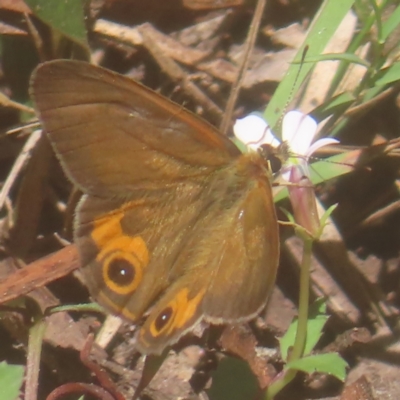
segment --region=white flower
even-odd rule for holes
[[[298,111],[291,111],[284,115],[282,123],[282,139],[285,144],[288,151],[289,157],[281,169],[281,176],[290,183],[287,187],[289,192],[289,196],[292,206],[294,219],[296,223],[304,228],[313,237],[317,237],[320,231],[320,223],[317,209],[315,193],[309,176],[308,165],[309,158],[317,149],[330,144],[338,143],[338,140],[330,138],[319,139],[313,143],[317,130],[317,123],[313,118]],[[260,146],[264,144],[269,144],[277,149],[282,143],[274,136],[266,121],[258,115],[250,115],[242,119],[237,120],[234,126],[234,133],[237,138],[251,150],[255,151]]]
[[[282,140],[289,146],[289,154],[294,154],[288,164],[298,164],[293,160],[305,159],[305,162],[317,150],[324,146],[331,144],[338,143],[338,140],[330,138],[324,138],[312,143],[317,131],[317,124],[315,120],[309,116],[299,111],[294,110],[285,114],[282,123]],[[266,121],[258,115],[253,114],[241,119],[237,120],[233,128],[236,138],[246,145],[250,149],[255,150],[263,144],[269,144],[276,148],[282,143],[273,135]]]
[[[288,186],[289,195],[296,223],[304,227],[313,236],[317,235],[319,231],[320,225],[316,204],[315,193],[309,178],[308,163],[309,158],[317,149],[330,144],[338,143],[338,140],[330,138],[319,139],[313,143],[317,130],[317,123],[313,118],[298,111],[290,111],[283,117],[282,126],[282,139],[288,148],[289,158],[285,163],[281,170],[281,175],[285,180],[291,182]],[[250,149],[255,150],[260,146],[264,144],[268,144],[276,148],[280,146],[281,142],[273,135],[266,121],[258,115],[250,115],[242,119],[237,120],[234,126],[234,133],[236,137]]]

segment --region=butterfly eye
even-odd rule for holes
[[[280,171],[282,167],[282,162],[280,158],[273,155],[269,158],[270,167],[273,174]]]
[[[286,143],[282,143],[278,148],[276,148],[268,144],[264,144],[260,146],[257,150],[263,159],[268,162],[272,173],[276,173],[280,171],[284,162],[289,157]]]
[[[167,307],[159,314],[154,323],[155,325],[156,330],[159,332],[167,325],[171,318],[173,314],[173,310],[172,307]]]
[[[103,278],[108,287],[116,293],[123,295],[133,292],[136,288],[141,280],[142,276],[142,269],[139,262],[133,254],[128,253],[121,251],[116,251],[105,257],[102,261],[103,265]]]

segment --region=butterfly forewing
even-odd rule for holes
[[[115,196],[126,196],[126,190],[145,189],[155,189],[169,185],[175,185],[185,180],[194,178],[200,174],[207,174],[230,161],[231,157],[239,154],[238,150],[228,139],[217,133],[213,127],[180,107],[139,84],[125,77],[86,63],[70,61],[55,61],[40,65],[34,73],[31,84],[31,91],[44,127],[49,134],[53,145],[69,177],[85,192],[96,195]],[[129,156],[120,156],[125,153],[129,148]]]

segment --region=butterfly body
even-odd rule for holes
[[[279,255],[278,227],[271,193],[270,174],[266,161],[257,153],[242,155],[234,144],[205,122],[146,88],[124,77],[88,64],[69,61],[56,61],[40,65],[32,80],[32,93],[44,127],[67,175],[85,193],[76,211],[75,236],[88,286],[93,297],[111,311],[135,322],[147,317],[137,336],[137,347],[144,353],[160,353],[166,346],[174,343],[201,320],[216,324],[240,322],[254,318],[264,306],[275,279]]]

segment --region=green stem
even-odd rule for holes
[[[30,400],[36,400],[37,398],[39,377],[40,366],[40,362],[42,349],[43,340],[47,324],[46,320],[41,318],[33,324],[29,331],[27,362],[25,381],[25,399]]]
[[[304,238],[303,257],[300,269],[300,282],[299,301],[298,324],[294,345],[292,350],[288,357],[288,362],[297,360],[302,357],[307,335],[307,328],[309,305],[310,281],[310,270],[312,250],[313,240],[309,237]]]
[[[294,344],[291,352],[288,358],[288,362],[296,360],[302,357],[307,337],[307,327],[309,306],[310,280],[310,271],[313,239],[303,234],[304,247],[303,248],[303,256],[300,268],[300,280],[299,303],[298,324]],[[277,394],[294,379],[298,371],[293,369],[283,370],[281,377],[269,386],[267,390],[265,400],[272,400],[276,394]]]
[[[265,400],[273,400],[276,395],[294,379],[297,373],[297,371],[293,369],[289,369],[289,370],[284,371],[283,370],[282,375],[279,379],[275,381],[267,388]]]

